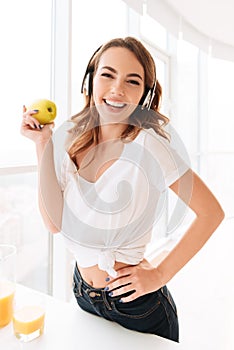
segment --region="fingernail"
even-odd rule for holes
[[[37,128],[37,126],[34,122],[34,128]]]
[[[118,302],[120,303],[123,303],[123,300],[121,299],[120,298]]]
[[[109,296],[111,297],[113,294],[113,292],[108,293]]]
[[[36,110],[32,110],[35,112],[39,112],[39,110],[35,109]]]
[[[109,287],[105,287],[104,290],[104,291],[108,291],[109,289]]]
[[[39,129],[42,129],[42,127],[43,126],[39,125]]]
[[[110,278],[108,277],[104,279],[106,280],[104,281],[109,282],[110,280]]]

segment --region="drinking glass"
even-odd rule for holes
[[[6,326],[11,322],[13,315],[13,304],[15,292],[15,265],[16,251],[16,247],[12,245],[0,244],[0,328]]]
[[[44,329],[45,309],[45,297],[41,294],[37,292],[30,292],[20,296],[16,295],[13,317],[13,327],[15,336],[20,340],[24,342],[29,342],[43,334]]]

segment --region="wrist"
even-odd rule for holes
[[[52,146],[52,140],[51,138],[49,139],[43,139],[39,140],[35,143],[36,147],[36,151],[38,159],[39,163],[40,162],[42,158],[45,153],[45,151],[49,152],[48,151]]]
[[[38,140],[37,141],[36,143],[35,141],[36,149],[44,149],[48,144],[52,142],[52,139],[51,138],[47,139],[43,139],[45,138]]]
[[[159,289],[160,288],[167,284],[170,279],[171,278],[167,278],[165,274],[164,275],[162,268],[161,270],[160,266],[158,266],[154,268],[156,282],[160,284],[160,285]]]

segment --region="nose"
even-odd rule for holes
[[[113,95],[124,96],[124,82],[120,79],[114,79],[111,88],[111,94]]]

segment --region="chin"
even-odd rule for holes
[[[102,125],[113,124],[128,124],[128,121],[131,114],[135,108],[133,109],[132,106],[129,108],[130,106],[125,107],[123,110],[119,110],[110,108],[105,105],[101,104],[103,105],[96,106],[98,112],[100,117],[100,121]]]

